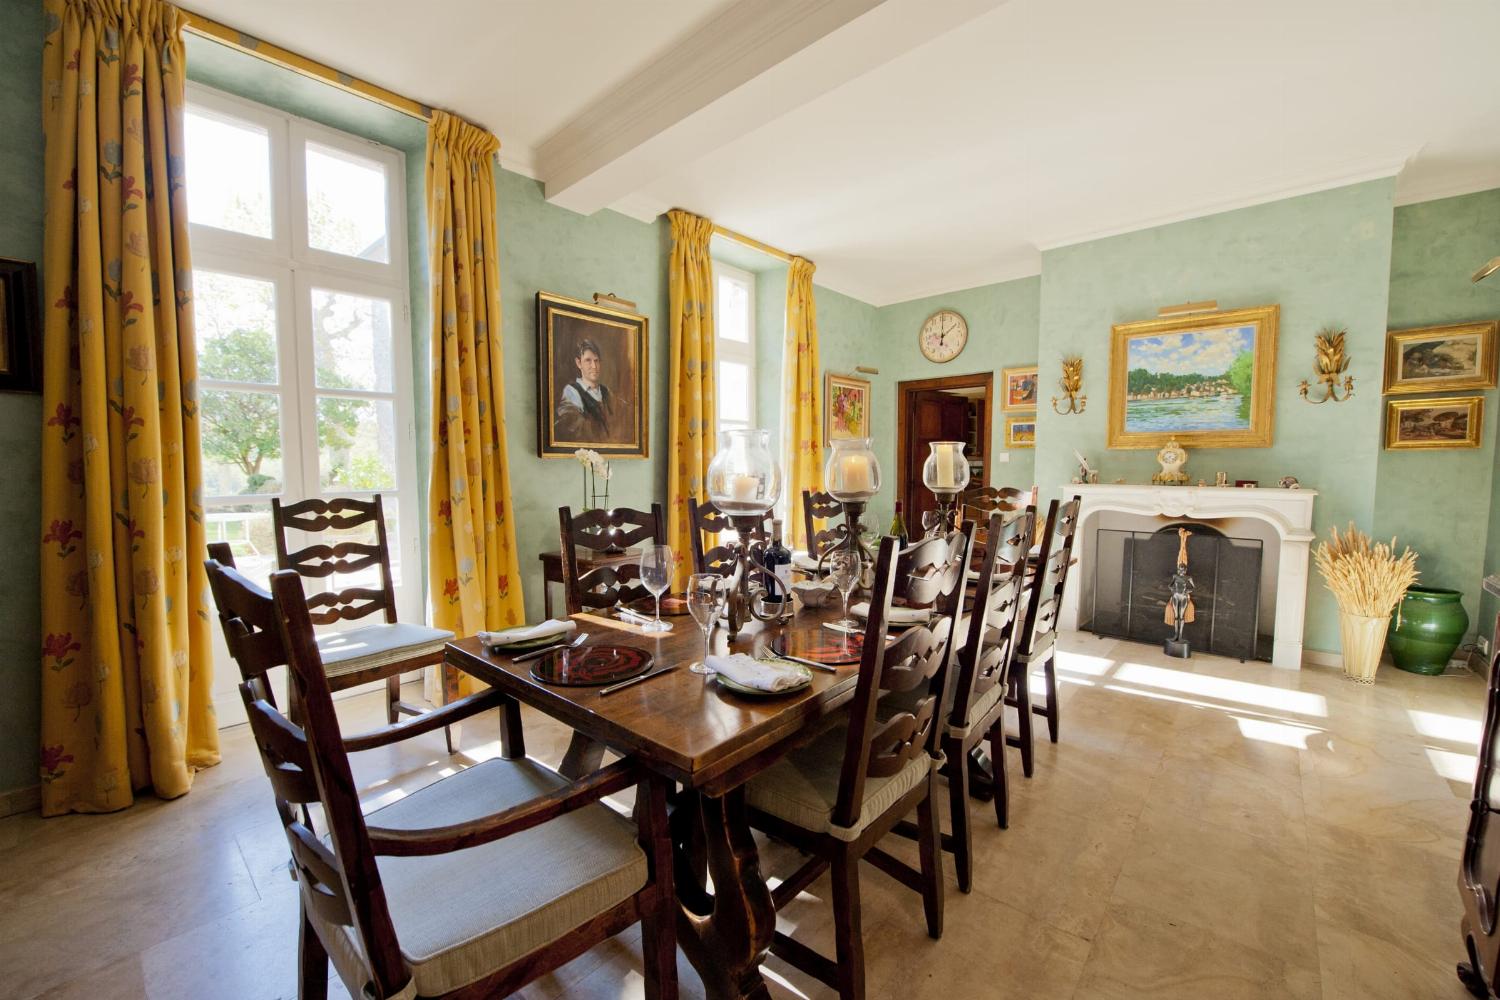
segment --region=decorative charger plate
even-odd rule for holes
[[[793,656],[829,665],[853,664],[860,662],[864,641],[863,633],[853,634],[835,633],[820,627],[816,629],[789,631],[785,637],[772,644],[772,651],[778,655]]]
[[[563,686],[598,686],[632,678],[646,672],[652,664],[652,656],[644,650],[630,646],[600,644],[561,649],[540,657],[531,665],[530,672],[534,678],[548,684]]]
[[[719,686],[739,695],[760,698],[777,697],[802,691],[812,683],[812,673],[807,667],[788,661],[777,661],[775,665],[799,676],[801,681],[794,686],[775,691],[768,691],[743,685],[721,674],[715,674],[716,682]]]

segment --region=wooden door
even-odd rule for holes
[[[909,394],[909,410],[906,416],[907,435],[902,486],[903,503],[908,534],[913,537],[921,535],[921,514],[936,507],[935,497],[922,483],[922,469],[930,450],[930,442],[942,440],[965,441],[968,437],[968,399],[942,391],[923,390]]]

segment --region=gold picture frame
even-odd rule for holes
[[[1392,450],[1474,449],[1481,445],[1484,396],[1469,396],[1386,400],[1385,449]]]
[[[545,292],[536,293],[537,354],[538,457],[570,457],[580,448],[592,449],[607,458],[649,458],[649,321],[645,316]]]
[[[871,382],[865,379],[825,372],[823,404],[826,442],[870,437],[870,414]]]
[[[1274,439],[1275,368],[1279,305],[1269,305],[1233,310],[1209,311],[1113,325],[1112,332],[1108,416],[1108,448],[1155,450],[1174,437],[1184,447],[1251,448],[1271,447]]]
[[[1035,449],[1035,435],[1036,413],[1017,414],[1007,414],[1004,419],[1005,446],[1008,450],[1027,449]]]
[[[1038,404],[1038,365],[1003,368],[1002,373],[1002,411],[1034,411]]]
[[[1495,388],[1500,370],[1500,355],[1497,351],[1497,335],[1500,331],[1500,320],[1388,331],[1386,340],[1383,393],[1390,395]]]

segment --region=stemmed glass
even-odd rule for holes
[[[829,576],[841,594],[843,602],[843,618],[834,624],[844,628],[857,628],[859,623],[850,617],[849,608],[849,599],[859,580],[861,574],[862,564],[858,554],[847,548],[841,548],[829,554],[826,561],[829,571]]]
[[[655,598],[656,614],[654,621],[640,626],[643,630],[655,632],[671,631],[672,625],[661,620],[660,609],[661,594],[669,587],[675,563],[673,548],[668,545],[657,544],[646,547],[641,553],[639,561],[639,575],[642,583]]]
[[[924,537],[934,537],[944,520],[942,513],[936,509],[929,509],[922,513],[921,521],[924,532]]]
[[[725,579],[716,573],[696,573],[689,576],[686,598],[689,609],[693,617],[703,631],[705,652],[703,660],[693,663],[689,668],[693,673],[708,674],[712,672],[705,661],[711,650],[710,636],[714,626],[725,605],[728,587]]]

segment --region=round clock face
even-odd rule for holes
[[[965,319],[955,311],[945,309],[937,312],[927,319],[919,333],[919,346],[922,353],[928,360],[938,363],[944,363],[952,360],[963,350],[967,342],[968,328]]]

